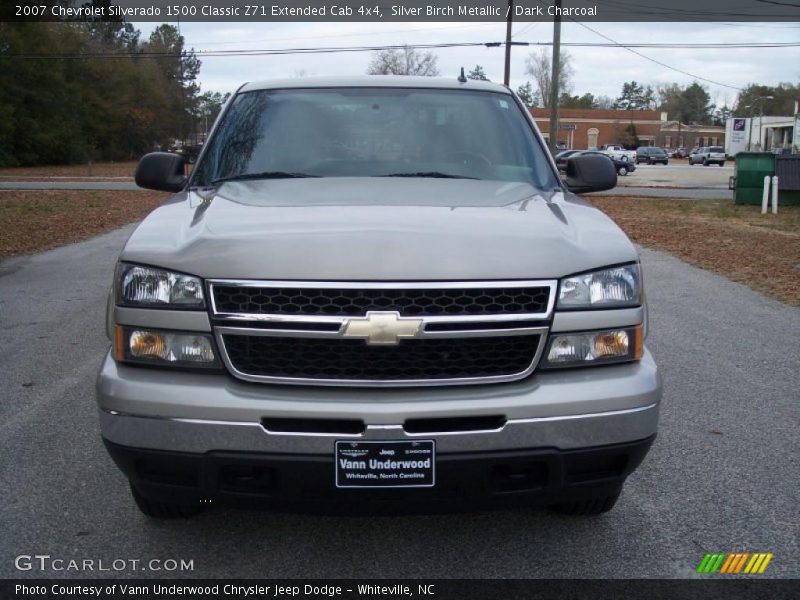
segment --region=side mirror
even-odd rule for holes
[[[177,154],[162,152],[153,152],[142,157],[137,167],[135,175],[135,183],[140,187],[160,191],[177,192],[183,189],[187,179],[184,173],[184,167],[185,161],[183,156]]]
[[[614,164],[610,158],[605,156],[587,154],[570,158],[567,163],[565,182],[568,189],[575,193],[583,193],[601,191],[614,188],[617,184],[617,173]]]

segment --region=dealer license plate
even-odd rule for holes
[[[433,487],[435,483],[435,444],[434,440],[396,441],[363,441],[357,442],[338,440],[335,444],[335,483],[338,488],[382,488]]]

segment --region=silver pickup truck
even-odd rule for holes
[[[97,378],[97,397],[102,435],[110,455],[128,478],[137,506],[152,517],[188,516],[211,504],[321,506],[329,503],[373,507],[410,503],[478,506],[525,502],[576,514],[597,514],[613,507],[625,480],[644,458],[656,434],[662,381],[645,345],[647,318],[641,268],[635,247],[609,217],[573,193],[611,189],[617,182],[612,164],[603,155],[585,155],[572,159],[562,182],[534,121],[518,98],[502,85],[452,78],[364,77],[287,80],[244,84],[226,104],[191,174],[185,177],[182,156],[165,153],[147,154],[136,169],[139,186],[176,193],[138,226],[120,253],[108,306],[107,325],[112,345]]]

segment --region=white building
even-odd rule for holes
[[[793,116],[769,116],[746,118],[729,118],[726,123],[725,150],[728,155],[734,155],[740,152],[751,151],[755,152],[768,151],[788,150],[794,153],[800,153],[800,115]]]

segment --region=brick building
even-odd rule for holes
[[[658,136],[656,145],[667,148],[684,147],[688,149],[705,146],[725,146],[725,127],[708,125],[688,125],[675,121],[669,121],[662,126],[660,135]]]
[[[569,148],[581,149],[599,147],[605,144],[620,144],[634,149],[637,144],[675,148],[681,146],[724,145],[725,127],[689,125],[667,120],[667,113],[660,111],[619,110],[607,109],[560,109],[559,113],[560,129],[558,139]],[[529,109],[545,138],[549,138],[549,109],[533,108]]]

